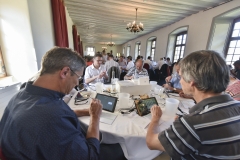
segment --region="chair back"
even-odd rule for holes
[[[115,75],[113,76],[116,78],[120,78],[120,71],[118,67],[113,66],[109,69],[108,69],[107,73],[108,71],[108,78],[109,76],[108,82],[110,82],[112,77],[112,73],[114,73],[111,71],[114,71]]]
[[[166,80],[164,79],[168,76],[170,76],[170,70],[168,65],[167,64],[163,64],[161,67],[160,71],[159,71],[160,73],[159,77],[160,76],[159,78],[163,80]]]
[[[148,71],[150,67],[148,63],[144,63],[143,68],[144,68]]]
[[[6,159],[2,152],[2,149],[0,147],[0,160],[6,160]]]

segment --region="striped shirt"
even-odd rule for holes
[[[140,77],[148,76],[148,71],[144,68],[143,67],[141,71],[140,71],[135,68],[137,67],[132,67],[127,73],[126,75],[129,76],[134,76],[135,79],[138,79]]]
[[[189,160],[194,159],[201,160],[209,158],[210,159],[224,159],[228,160],[233,159],[240,159],[240,102],[234,100],[228,95],[221,95],[205,99],[190,109],[189,115],[182,116],[177,120],[166,130],[159,134],[159,139],[168,154],[174,159],[185,159]]]

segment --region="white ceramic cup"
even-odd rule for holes
[[[179,104],[179,100],[172,98],[166,98],[165,102],[166,100],[165,110],[165,114],[169,116],[175,116],[177,112],[177,109]]]
[[[130,95],[129,93],[119,93],[119,102],[120,106],[119,104],[120,108],[127,108],[128,106],[129,99]]]
[[[98,82],[95,84],[96,92],[102,94],[103,92],[103,83],[99,82]]]

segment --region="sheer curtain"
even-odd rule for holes
[[[66,19],[65,8],[63,0],[51,0],[52,9],[53,21],[54,25],[55,41],[55,45],[61,47],[69,47],[68,37],[67,26]]]

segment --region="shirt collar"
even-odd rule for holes
[[[92,69],[96,69],[92,63],[91,68]],[[100,65],[100,66],[97,70],[101,69],[102,65]]]
[[[189,110],[189,113],[192,113],[196,111],[202,111],[206,105],[209,105],[217,103],[223,103],[227,101],[233,101],[233,100],[230,96],[226,94],[222,94],[222,95],[215,96],[213,97],[207,98],[198,103]]]
[[[62,93],[52,90],[51,90],[44,88],[33,85],[31,83],[27,83],[25,90],[26,91],[32,94],[39,95],[46,97],[53,98],[53,99],[57,98],[58,99],[62,99],[65,95]]]

